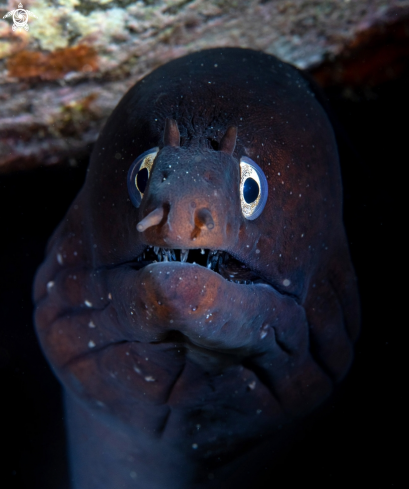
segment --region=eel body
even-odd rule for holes
[[[64,388],[73,489],[249,487],[246,477],[262,467],[274,464],[284,432],[325,401],[349,369],[359,328],[359,299],[342,219],[342,190],[337,147],[331,123],[308,82],[297,69],[272,56],[252,50],[225,48],[194,53],[163,65],[137,83],[122,99],[103,129],[93,151],[85,184],[49,242],[46,258],[35,278],[36,328],[44,352]]]

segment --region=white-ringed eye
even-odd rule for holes
[[[156,147],[145,152],[137,158],[135,160],[130,167],[127,176],[127,182],[128,192],[132,203],[135,207],[139,207],[145,191],[150,175],[153,163],[158,152],[159,148]]]
[[[242,156],[240,159],[240,196],[242,212],[244,217],[249,220],[255,220],[262,212],[266,203],[268,195],[268,184],[263,171],[255,162],[246,156]]]

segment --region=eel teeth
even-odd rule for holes
[[[188,258],[189,250],[187,249],[181,249],[180,252],[180,258],[181,262],[186,262]]]
[[[219,256],[221,252],[217,251],[209,251],[209,253],[207,259],[207,268],[213,270],[215,269],[219,259]]]

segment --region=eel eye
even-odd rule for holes
[[[266,203],[268,195],[268,186],[266,178],[262,170],[254,161],[244,155],[240,160],[240,169],[241,173],[240,186],[240,196],[242,213],[247,220],[255,220],[262,212]]]
[[[153,163],[158,152],[159,148],[156,147],[145,152],[134,160],[129,169],[127,177],[127,185],[130,198],[133,205],[137,208],[139,207],[143,197],[150,175]]]

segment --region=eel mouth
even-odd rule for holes
[[[195,264],[206,268],[220,275],[227,281],[245,285],[257,284],[259,283],[271,285],[260,276],[246,265],[225,251],[206,249],[172,249],[148,246],[136,259],[132,264],[132,269],[139,270],[152,263],[167,262],[177,262]]]

